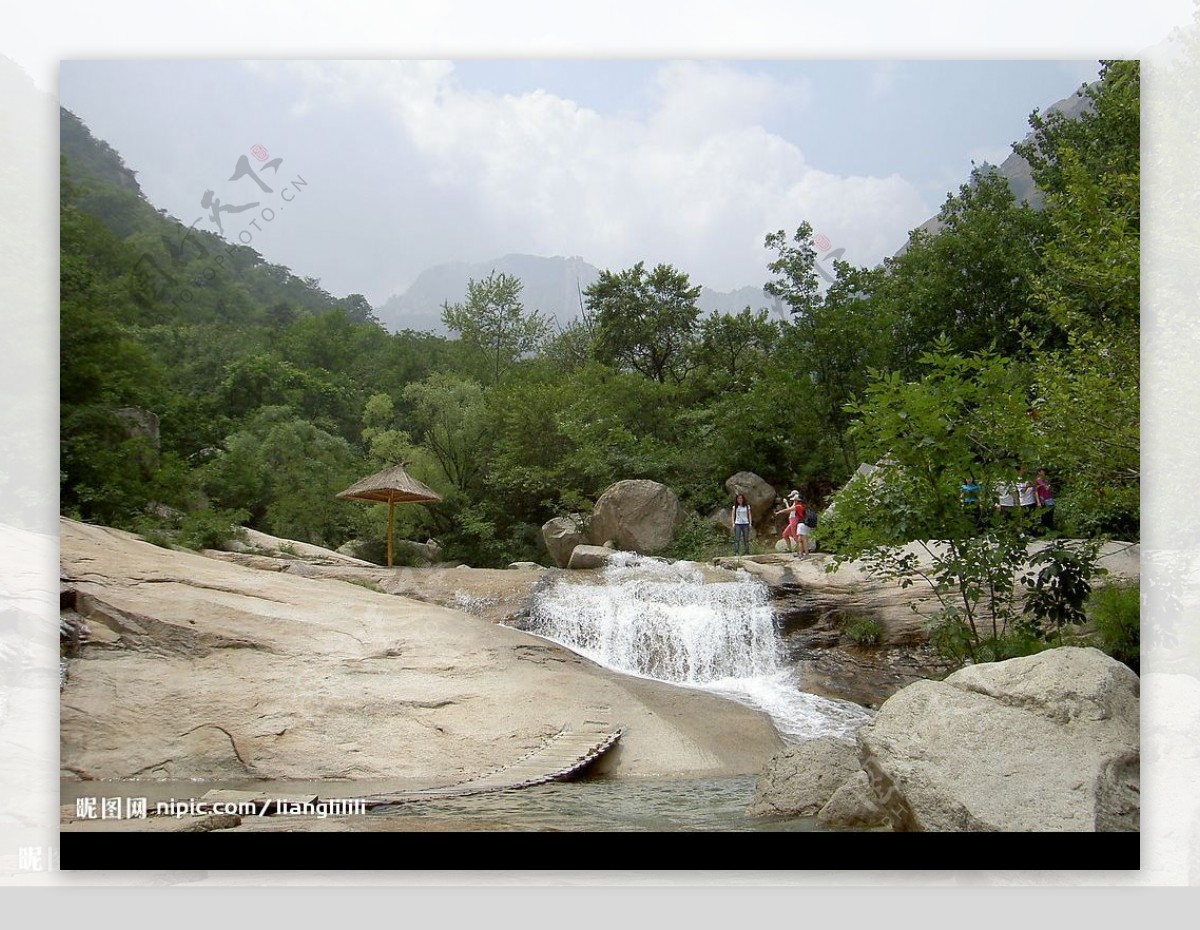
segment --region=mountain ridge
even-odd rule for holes
[[[510,253],[499,258],[480,262],[447,262],[425,269],[403,294],[393,295],[376,310],[376,317],[383,326],[392,331],[407,329],[446,333],[441,321],[442,303],[465,301],[468,280],[482,280],[493,272],[513,275],[522,282],[521,300],[527,310],[539,310],[563,326],[580,316],[584,290],[600,277],[601,270],[578,256],[538,256],[520,253]],[[778,301],[760,288],[749,285],[732,291],[722,292],[703,286],[698,303],[702,311],[736,313],[748,306],[755,310],[778,307]]]

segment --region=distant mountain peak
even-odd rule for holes
[[[1014,151],[998,167],[985,161],[976,166],[981,169],[990,168],[1005,178],[1018,203],[1026,203],[1039,211],[1043,204],[1043,194],[1034,181],[1029,163]],[[1083,86],[1070,95],[1052,104],[1043,111],[1043,116],[1059,113],[1069,119],[1077,119],[1091,107],[1091,101],[1086,95],[1087,88],[1096,84]],[[918,226],[913,232],[920,231],[936,234],[944,226],[936,215]],[[906,253],[908,246],[907,240],[895,253],[897,257]],[[1027,142],[1032,139],[1032,133],[1028,133],[1022,141]]]
[[[128,168],[120,154],[106,142],[95,137],[87,126],[71,111],[60,107],[60,150],[69,161],[76,181],[85,182],[89,180],[99,181],[133,193],[140,199],[145,199],[134,170]]]
[[[390,297],[376,312],[380,323],[393,332],[406,329],[446,333],[441,318],[443,304],[465,301],[468,281],[484,279],[493,272],[513,275],[522,281],[521,300],[527,310],[538,310],[565,325],[580,316],[582,292],[599,278],[601,270],[580,256],[540,256],[510,252],[502,257],[481,262],[454,261],[437,265],[422,272],[404,293]],[[774,306],[775,301],[758,287],[748,286],[729,292],[720,292],[703,286],[698,303],[702,311],[736,313],[749,306],[755,309]]]

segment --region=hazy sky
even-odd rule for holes
[[[216,231],[202,198],[208,190],[226,206],[259,206],[220,214],[224,232],[299,274],[315,276],[335,296],[360,291],[376,306],[406,288],[423,269],[446,261],[483,261],[514,252],[582,257],[601,268],[624,268],[640,260],[673,263],[699,282],[723,291],[767,280],[764,234],[808,220],[855,264],[874,264],[893,251],[966,179],[972,161],[1002,161],[1028,129],[1028,114],[1066,96],[1099,73],[1097,61],[863,62],[839,61],[63,61],[59,100],[122,155],[152,202],[185,222]],[[253,172],[234,177],[240,157]]]

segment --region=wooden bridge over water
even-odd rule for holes
[[[253,803],[270,814],[272,805],[315,803],[319,801],[361,801],[365,809],[520,789],[569,778],[591,765],[616,744],[625,728],[592,723],[588,728],[573,729],[567,725],[535,749],[508,766],[452,785],[403,792],[355,796],[319,797],[315,795],[278,794],[264,791],[212,790],[202,797],[209,804]]]

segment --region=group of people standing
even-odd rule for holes
[[[788,514],[788,522],[781,536],[789,552],[799,558],[807,555],[809,551],[808,536],[811,526],[815,525],[815,513],[810,515],[806,506],[798,491],[792,490],[786,498],[787,507],[774,512],[774,516]],[[740,554],[749,555],[752,523],[752,511],[743,494],[738,493],[735,497],[731,515],[731,523],[734,540],[732,553],[736,556]]]
[[[1039,527],[1042,534],[1054,530],[1054,494],[1045,468],[1038,468],[1034,479],[1030,482],[1024,465],[1017,465],[1015,481],[999,481],[995,489],[997,499],[994,508],[1007,519],[1017,520],[1019,514],[1025,527]],[[799,558],[809,555],[809,532],[816,524],[816,513],[809,509],[797,490],[792,490],[786,497],[786,507],[774,512],[774,516],[788,515],[788,522],[781,535],[788,552]],[[733,555],[749,555],[753,521],[752,509],[743,493],[736,493],[731,513],[731,527],[733,534]],[[989,517],[981,498],[982,489],[973,476],[961,486],[961,498],[965,506],[974,512],[978,526],[982,529]]]
[[[993,508],[1007,519],[1015,520],[1021,515],[1024,526],[1039,526],[1043,533],[1054,530],[1054,494],[1045,468],[1039,468],[1032,483],[1028,478],[1024,465],[1016,465],[1016,481],[999,481],[995,489],[997,500]],[[972,476],[961,488],[961,494],[964,505],[975,511],[977,523],[981,526],[987,521],[987,514],[980,499],[981,488]]]

